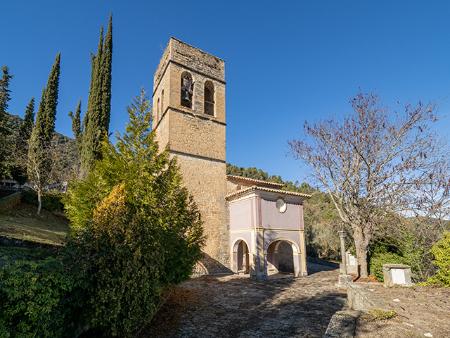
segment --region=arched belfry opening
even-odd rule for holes
[[[193,109],[192,108],[193,94],[193,88],[194,84],[192,76],[189,72],[185,71],[181,74],[181,88],[180,92],[181,96],[180,101],[182,106]]]
[[[213,116],[215,115],[215,111],[214,92],[214,84],[210,81],[206,81],[204,87],[204,110],[205,114]]]

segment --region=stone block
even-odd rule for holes
[[[402,264],[384,264],[383,267],[384,287],[401,286],[412,286],[411,275],[411,270],[410,266]]]

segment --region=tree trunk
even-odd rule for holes
[[[42,195],[40,190],[37,190],[38,207],[37,211],[37,215],[40,215],[42,206]]]
[[[360,271],[360,277],[368,277],[368,273],[367,254],[367,247],[368,246],[363,243],[358,244],[357,246],[355,242],[357,259]]]
[[[353,236],[354,238],[356,254],[359,267],[359,271],[360,277],[368,277],[368,268],[367,259],[368,245],[364,239],[363,232],[361,228],[359,227],[354,227]]]

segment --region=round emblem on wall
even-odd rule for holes
[[[276,207],[280,213],[284,213],[286,211],[287,207],[287,205],[285,201],[282,198],[278,198],[280,199],[277,199],[276,203]]]

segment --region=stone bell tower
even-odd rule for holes
[[[160,148],[168,147],[170,154],[176,156],[183,176],[183,182],[193,196],[200,210],[204,224],[204,232],[206,236],[206,244],[203,250],[210,257],[225,267],[229,267],[229,241],[227,209],[225,200],[226,190],[226,154],[225,139],[226,135],[225,102],[225,88],[224,61],[172,37],[163,54],[154,76],[153,91],[153,125]]]

